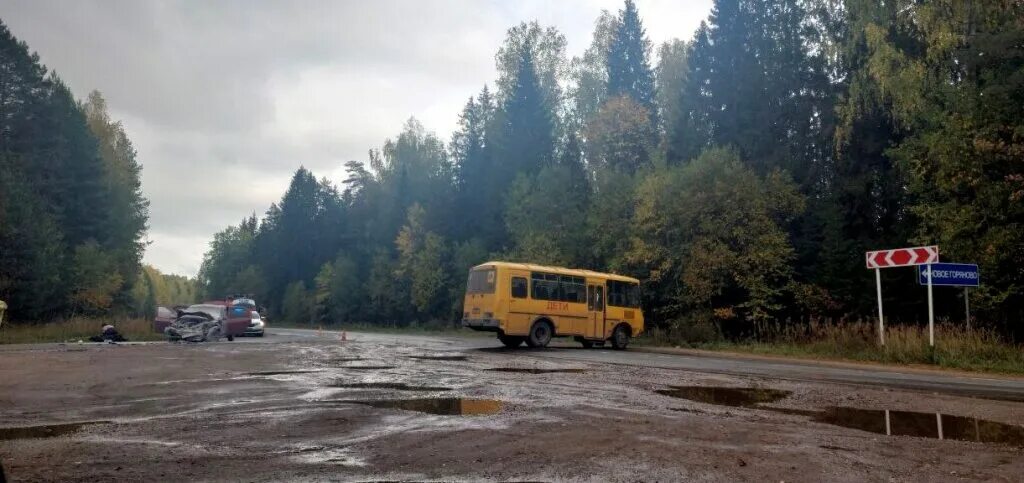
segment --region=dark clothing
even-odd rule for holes
[[[98,336],[93,336],[88,339],[92,342],[124,342],[127,340],[112,327],[106,329]]]

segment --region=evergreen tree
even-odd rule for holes
[[[645,108],[654,116],[654,80],[649,60],[651,43],[647,38],[634,2],[630,0],[625,0],[624,8],[619,13],[616,24],[616,29],[607,51],[607,64],[608,86],[607,90],[609,97],[628,96]]]
[[[552,163],[555,150],[552,114],[546,105],[534,66],[532,48],[529,44],[521,52],[515,81],[505,99],[500,115],[500,122],[494,154],[498,173],[508,179],[512,179],[516,173],[521,172],[531,174],[535,173],[542,167]]]
[[[687,78],[682,87],[682,92],[677,100],[678,104],[675,108],[676,118],[672,120],[667,119],[665,126],[665,157],[667,162],[677,164],[694,158],[711,145],[712,139],[712,123],[711,118],[715,109],[710,99],[711,66],[711,43],[707,24],[702,22],[687,50]],[[666,106],[666,111],[672,111]]]
[[[522,58],[528,54],[533,81],[541,94],[544,106],[551,112],[558,112],[562,104],[562,88],[560,83],[564,76],[567,68],[567,62],[565,56],[566,38],[555,27],[543,27],[536,21],[524,22],[509,29],[504,42],[496,54],[498,105],[504,105],[510,96],[514,96],[521,81]]]
[[[117,175],[124,175],[130,196],[116,197],[113,181],[114,170],[106,164],[103,152],[83,109],[63,82],[39,63],[38,55],[30,54],[26,44],[17,40],[0,22],[0,297],[9,302],[13,318],[48,318],[76,308],[97,311],[131,308],[129,293],[142,251],[139,239],[146,223],[145,203],[131,177],[137,182],[138,167],[124,131],[114,132],[120,155],[132,158]],[[110,281],[116,279],[121,282],[108,301]]]
[[[567,266],[577,266],[586,258],[585,249],[587,245],[585,237],[585,227],[586,199],[572,189],[574,173],[569,165],[546,166],[534,176],[520,174],[510,189],[507,200],[505,219],[512,243],[511,254],[514,259],[544,264]]]
[[[495,110],[494,99],[485,85],[476,100],[471,97],[460,116],[458,130],[453,134],[450,150],[455,166],[455,179],[457,195],[456,207],[465,213],[466,218],[477,221],[472,224],[454,223],[455,233],[458,238],[465,238],[474,235],[486,240],[492,245],[497,244],[504,232],[498,220],[502,202],[502,190],[506,182],[495,164],[492,142],[495,130]]]
[[[32,190],[29,184],[22,182],[25,176],[18,168],[19,162],[11,159],[15,154],[0,155],[0,299],[8,303],[11,318],[32,320],[53,315],[64,307],[66,285],[63,264],[65,255],[60,228],[46,209],[42,199]]]

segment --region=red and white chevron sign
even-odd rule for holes
[[[866,262],[867,268],[871,269],[909,266],[930,264],[939,262],[939,250],[938,246],[924,246],[926,247],[903,248],[886,250],[872,251],[866,253]]]

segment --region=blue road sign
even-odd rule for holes
[[[918,265],[919,279],[920,285],[927,285],[927,270],[932,269],[932,284],[936,286],[955,286],[976,287],[980,285],[980,277],[978,265],[972,264],[937,263],[929,265]]]

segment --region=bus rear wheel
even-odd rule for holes
[[[617,350],[625,350],[630,341],[630,336],[629,331],[625,325],[619,325],[613,332],[611,339],[612,347]]]
[[[505,346],[509,348],[516,348],[520,346],[524,341],[526,337],[513,336],[499,335],[498,338],[501,343]]]
[[[553,330],[550,323],[542,320],[534,323],[530,330],[529,334],[526,340],[527,345],[532,348],[546,347],[550,341],[553,335]]]

